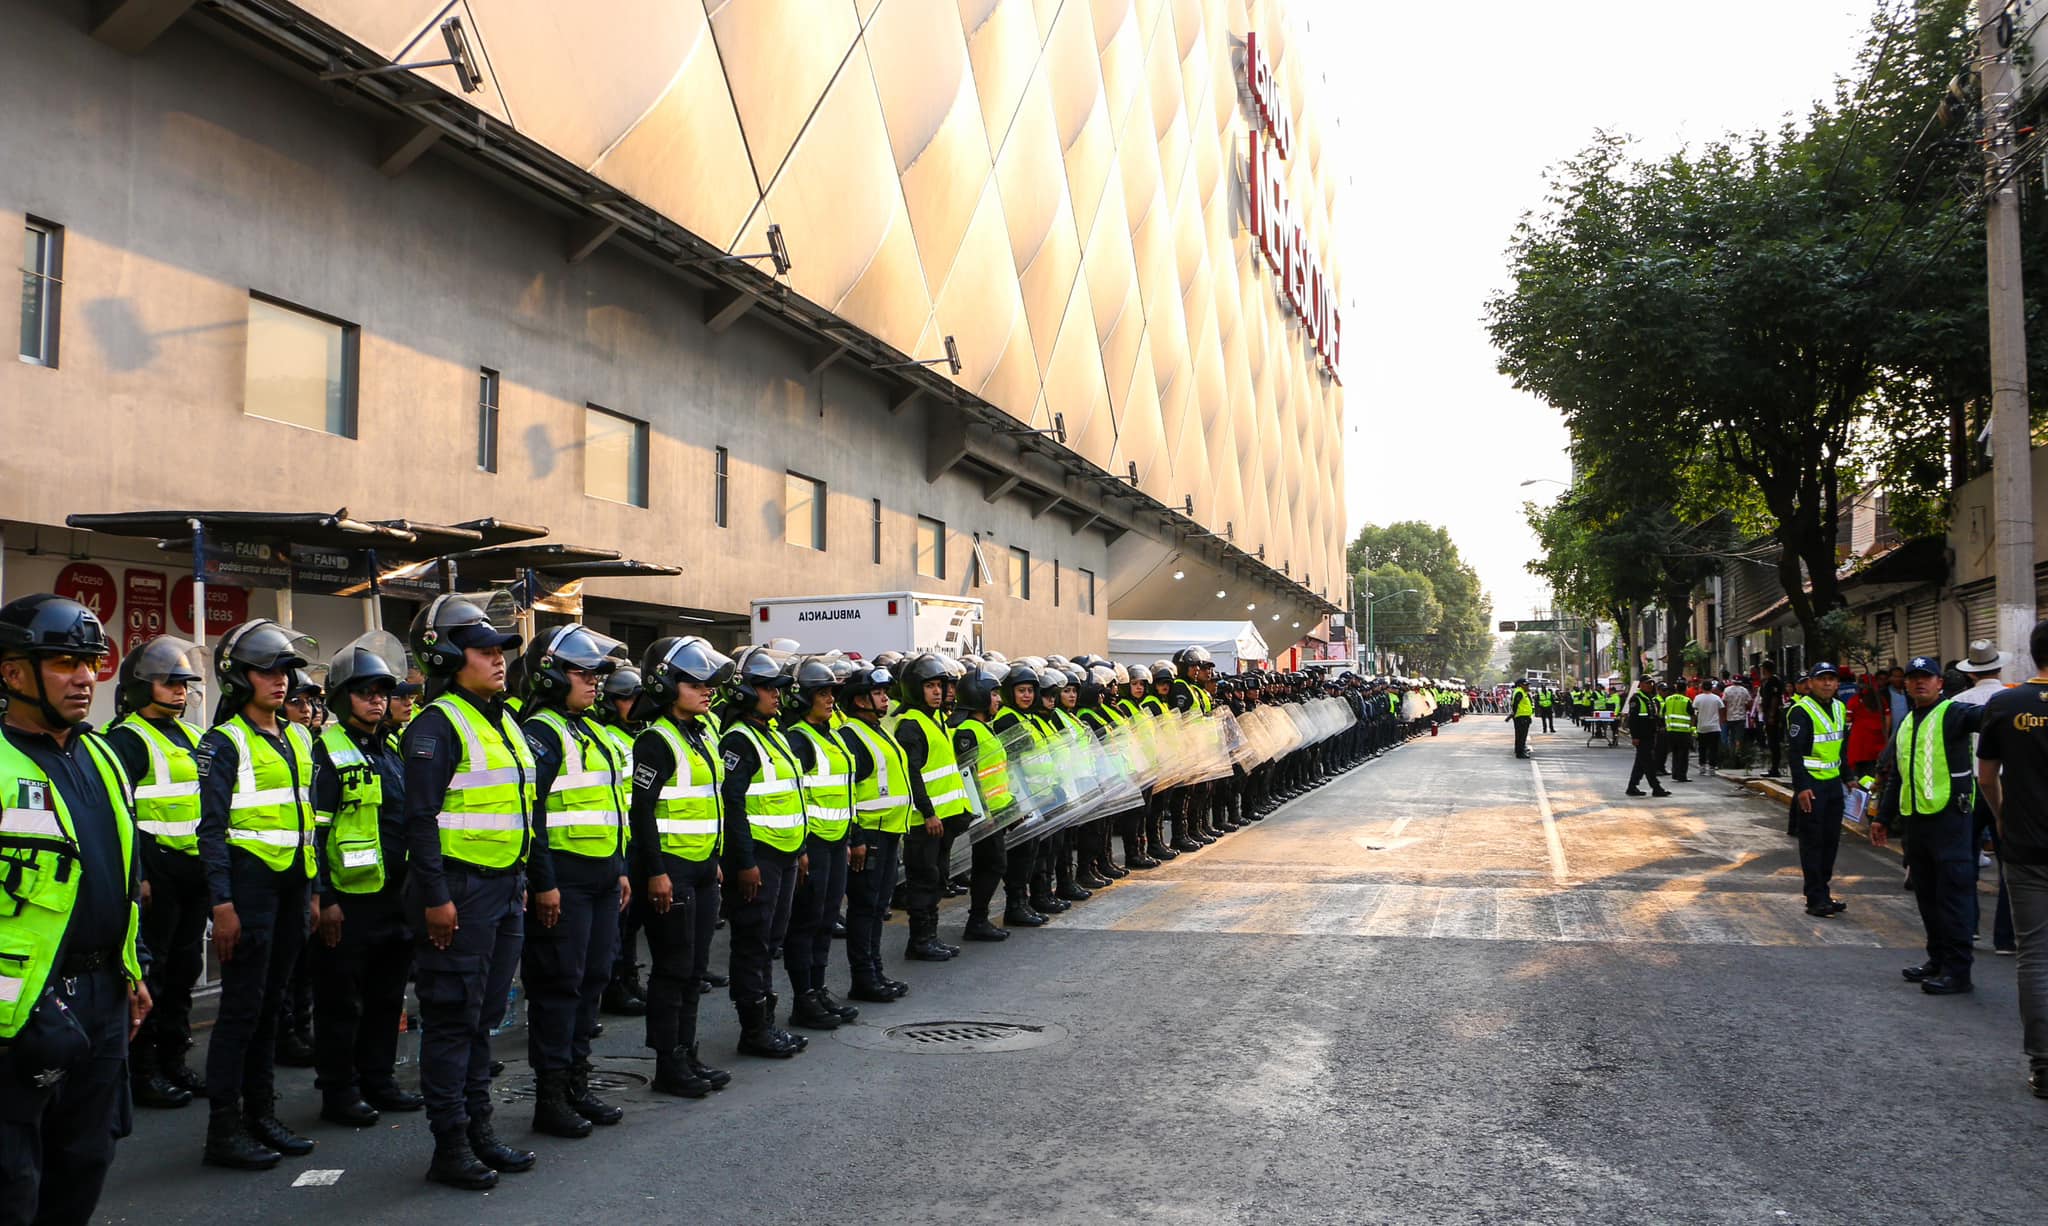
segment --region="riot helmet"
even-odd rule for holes
[[[615,669],[620,661],[613,654],[617,641],[574,622],[540,632],[524,653],[525,691],[531,701],[544,705],[559,705],[565,703],[571,690],[570,670],[590,672],[602,678]]]
[[[975,716],[985,716],[991,702],[1004,684],[1006,670],[996,665],[985,663],[968,670],[956,685],[956,706]]]
[[[117,681],[116,708],[119,714],[142,711],[154,703],[154,686],[158,684],[191,686],[203,682],[203,651],[196,644],[173,636],[157,636],[140,645],[121,661]]]
[[[499,647],[509,652],[515,650],[522,641],[519,635],[500,631],[490,623],[483,610],[466,598],[452,593],[434,597],[416,616],[409,631],[409,647],[426,675],[431,677],[452,678],[463,666],[466,649]]]
[[[81,603],[47,593],[39,593],[17,599],[0,608],[0,658],[25,655],[33,664],[35,694],[24,694],[5,686],[6,698],[34,703],[51,729],[71,727],[85,719],[83,712],[75,719],[58,708],[50,699],[40,662],[43,656],[73,656],[100,661],[111,649],[97,615]]]
[[[643,718],[673,708],[680,685],[721,686],[731,679],[735,670],[734,662],[698,636],[668,636],[655,640],[645,652],[638,674],[642,687],[640,700],[636,705],[635,714]]]
[[[929,703],[925,695],[925,685],[930,682],[947,683],[955,677],[958,666],[949,658],[937,653],[923,652],[909,659],[896,674],[899,701],[905,706],[930,713],[943,706],[943,694],[938,704]]]
[[[214,672],[221,690],[219,711],[225,714],[238,711],[255,691],[250,672],[275,672],[304,668],[316,646],[311,638],[269,619],[254,619],[231,628],[214,648]]]
[[[807,718],[819,694],[833,695],[836,703],[836,691],[840,680],[829,662],[817,657],[809,657],[795,663],[793,672],[794,684],[799,700],[794,710],[786,713],[795,719]]]
[[[1037,689],[1040,679],[1039,670],[1022,662],[1011,665],[1005,672],[1000,685],[1000,691],[1005,704],[1017,709],[1027,711],[1035,707]],[[1027,700],[1019,696],[1019,690],[1027,687],[1031,689],[1033,695]]]
[[[877,697],[886,706],[894,678],[888,669],[871,663],[857,668],[840,683],[837,692],[838,701],[844,706],[858,713],[873,713],[871,703]],[[855,703],[855,698],[868,698],[869,704]]]

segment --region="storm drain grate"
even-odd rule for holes
[[[590,1089],[601,1096],[607,1094],[626,1094],[646,1089],[651,1083],[650,1077],[634,1073],[602,1069],[594,1069],[589,1079]],[[530,1072],[501,1076],[495,1084],[498,1100],[505,1103],[528,1102],[535,1100],[537,1091],[535,1075]]]
[[[1000,1042],[1042,1032],[1042,1027],[995,1022],[925,1022],[889,1028],[885,1033],[890,1039],[923,1045]]]

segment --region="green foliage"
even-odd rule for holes
[[[1550,634],[1522,632],[1514,635],[1510,642],[1508,673],[1510,678],[1524,676],[1529,669],[1544,670],[1556,675],[1558,668],[1558,649],[1556,637]]]
[[[1355,580],[1361,618],[1369,592],[1384,595],[1410,588],[1420,589],[1417,595],[1389,596],[1372,608],[1372,628],[1376,634],[1437,634],[1440,642],[1399,647],[1414,672],[1472,677],[1481,674],[1493,649],[1491,601],[1445,529],[1420,521],[1404,521],[1386,526],[1365,525],[1347,549],[1347,562]]]

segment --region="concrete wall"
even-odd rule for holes
[[[395,180],[372,168],[364,119],[182,23],[141,57],[128,58],[83,36],[75,4],[10,5],[0,65],[0,225],[11,234],[28,212],[66,227],[62,352],[57,370],[0,362],[0,400],[10,440],[0,461],[0,519],[55,526],[70,512],[176,507],[326,510],[445,523],[487,514],[548,525],[556,537],[686,568],[683,577],[591,588],[657,604],[744,613],[751,596],[935,587],[913,571],[916,515],[937,517],[950,527],[947,590],[969,591],[968,532],[989,533],[998,586],[985,588],[987,645],[1011,653],[1103,647],[1108,601],[1086,616],[1075,609],[1074,567],[1108,576],[1102,536],[1072,533],[1058,516],[1034,521],[1021,499],[989,504],[966,475],[925,482],[922,408],[892,416],[874,379],[837,366],[810,377],[810,356],[782,334],[744,321],[721,335],[706,330],[697,296],[668,276],[609,250],[573,266],[562,261],[562,219],[449,161],[429,157]],[[348,440],[243,415],[246,304],[252,289],[360,326],[359,437]],[[584,496],[581,447],[586,402],[650,423],[650,506],[639,509]],[[780,505],[786,468],[829,483],[828,552],[786,545]],[[473,467],[477,367],[502,371],[500,472]],[[1029,548],[1037,570],[1030,602],[1002,595],[1003,550]],[[730,448],[730,527],[712,527],[712,448]],[[33,568],[15,567],[18,532],[10,533],[6,596],[20,594]],[[884,501],[882,564],[870,560],[871,498]],[[72,549],[100,555],[117,547],[80,538]],[[1065,568],[1059,609],[1048,567]],[[0,328],[13,329],[13,303],[0,307]]]

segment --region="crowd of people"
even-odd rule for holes
[[[624,1117],[592,1088],[591,1044],[608,1014],[642,1017],[657,1092],[702,1099],[731,1082],[698,1043],[698,1002],[708,988],[728,989],[746,1056],[790,1059],[808,1040],[910,990],[888,974],[882,933],[893,908],[908,916],[904,959],[944,962],[961,952],[939,935],[939,900],[968,896],[961,939],[994,943],[1047,923],[1115,880],[1200,850],[1364,760],[1460,717],[1474,695],[1429,681],[1254,669],[1224,677],[1199,646],[1144,667],[1092,656],[854,658],[766,644],[726,657],[700,637],[660,638],[633,662],[622,645],[579,623],[546,628],[525,645],[460,596],[438,597],[413,622],[408,643],[376,630],[332,653],[321,685],[311,640],[269,619],[238,624],[214,644],[209,726],[191,720],[209,663],[194,645],[168,636],[137,645],[117,672],[116,720],[104,734],[86,724],[108,642],[89,608],[42,594],[0,607],[0,869],[0,1043],[0,1222],[87,1219],[133,1105],[169,1110],[206,1100],[205,1163],[260,1171],[317,1144],[276,1115],[278,1065],[311,1065],[324,1122],[363,1128],[387,1112],[425,1112],[435,1141],[428,1178],[477,1191],[538,1162],[493,1127],[491,1042],[517,986],[525,1004],[537,1133],[579,1139]],[[203,1069],[190,1068],[192,998],[209,942],[220,967],[219,1003]],[[420,1031],[418,1091],[393,1075],[410,989]],[[710,963],[712,932],[729,927],[730,957],[720,973]],[[844,997],[830,963],[837,935],[845,936]]]

